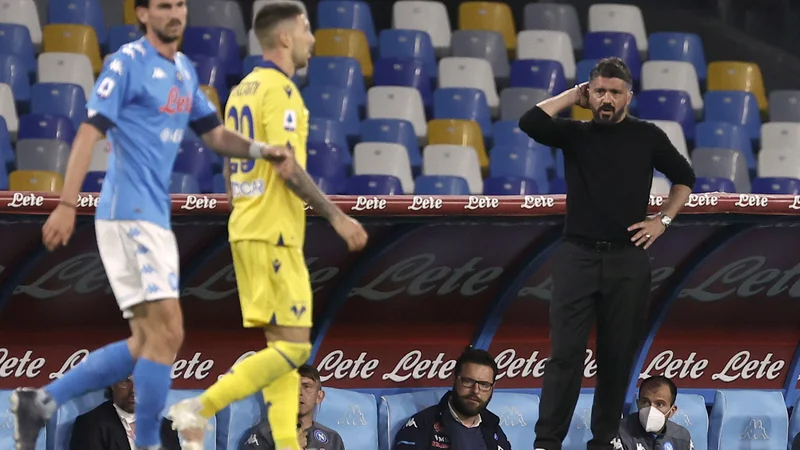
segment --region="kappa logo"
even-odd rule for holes
[[[615,438],[610,442],[613,446],[614,450],[622,450],[624,449],[621,441],[619,438]]]
[[[764,426],[762,419],[752,418],[741,435],[739,437],[740,440],[768,440],[769,438],[767,431]]]
[[[522,414],[516,406],[505,406],[501,415],[501,423],[503,426],[510,427],[520,426],[523,427],[527,425]]]
[[[409,419],[404,426],[404,428],[409,428],[411,427],[418,428],[414,418],[413,417]]]
[[[337,423],[340,425],[361,426],[367,425],[364,414],[363,413],[358,405],[350,404],[347,411],[342,418],[339,419]]]
[[[166,73],[162,68],[158,67],[156,67],[153,72],[152,77],[153,79],[162,80],[167,78],[167,74]]]
[[[588,408],[584,408],[581,412],[580,417],[580,421],[577,425],[577,429],[591,429],[590,423],[591,421],[591,410]]]
[[[258,439],[256,434],[254,432],[248,439],[246,443],[248,445],[253,445],[258,446],[259,444]]]
[[[643,444],[639,443],[637,443],[636,450],[646,450],[646,449]]]

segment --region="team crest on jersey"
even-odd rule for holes
[[[286,110],[284,114],[283,126],[286,131],[295,131],[297,127],[297,113],[292,110]]]
[[[328,438],[326,434],[321,430],[315,430],[314,434],[314,438],[319,442],[324,444],[328,442]]]
[[[285,87],[284,85],[284,90],[287,96],[287,97],[291,97],[293,90],[291,86],[290,85],[286,85]]]

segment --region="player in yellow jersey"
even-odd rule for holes
[[[185,450],[202,449],[202,435],[208,420],[228,405],[263,390],[276,450],[299,449],[296,426],[298,417],[299,375],[296,368],[307,362],[311,352],[310,333],[312,322],[312,291],[303,253],[306,220],[305,203],[309,204],[316,213],[326,218],[353,252],[366,246],[367,234],[359,223],[346,215],[319,190],[305,170],[308,114],[299,91],[291,79],[297,69],[307,65],[314,39],[302,7],[295,3],[268,3],[257,13],[254,28],[263,50],[266,63],[249,74],[231,93],[225,112],[226,126],[260,141],[292,149],[295,156],[273,164],[265,161],[231,160],[226,170],[233,207],[229,223],[229,235],[245,328],[263,328],[267,341],[267,348],[243,360],[199,397],[179,403],[170,409],[169,414],[175,428],[182,432]]]

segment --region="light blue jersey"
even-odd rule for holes
[[[96,214],[97,220],[137,220],[150,222],[169,231],[171,210],[170,179],[180,144],[189,125],[200,135],[219,125],[215,107],[201,91],[193,65],[185,55],[177,53],[173,62],[159,54],[145,37],[124,46],[108,58],[88,103],[89,122],[101,129],[106,128],[111,148],[107,171],[102,188]]]

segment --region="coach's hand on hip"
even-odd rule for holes
[[[43,235],[43,243],[48,250],[52,252],[61,246],[66,246],[74,230],[76,210],[74,205],[68,205],[63,202],[61,202],[50,215],[42,229]]]
[[[665,232],[666,228],[657,214],[649,217],[643,221],[635,224],[628,227],[628,231],[640,230],[630,239],[636,246],[640,246],[644,244],[644,249],[648,249],[657,238]]]

